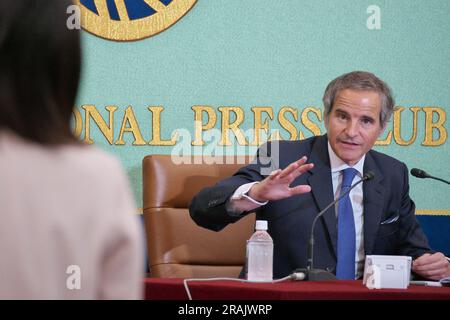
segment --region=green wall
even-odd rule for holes
[[[141,208],[141,160],[147,154],[170,154],[172,146],[133,146],[134,136],[130,133],[124,133],[125,145],[114,145],[118,137],[126,107],[131,106],[145,141],[149,142],[152,137],[152,116],[147,106],[164,106],[161,118],[161,136],[167,140],[173,130],[184,128],[193,134],[194,114],[191,107],[195,105],[207,105],[216,109],[222,106],[240,106],[245,112],[244,130],[253,127],[252,106],[271,106],[276,118],[268,122],[271,129],[280,128],[276,115],[283,106],[297,108],[300,112],[306,107],[322,108],[321,98],[326,85],[338,75],[354,70],[367,70],[375,73],[392,87],[398,106],[407,107],[401,117],[401,133],[407,141],[412,135],[412,107],[439,107],[446,117],[450,110],[450,0],[345,1],[199,0],[189,13],[169,29],[153,37],[134,42],[112,42],[83,32],[83,72],[77,105],[80,109],[82,117],[83,139],[86,118],[82,105],[94,105],[107,121],[106,106],[113,105],[119,107],[114,114],[114,143],[110,144],[91,119],[91,137],[96,145],[118,156],[128,173],[135,194],[137,206]],[[418,167],[450,180],[449,151],[448,137],[437,146],[422,146],[425,133],[425,114],[421,108],[417,115],[417,139],[409,146],[398,145],[394,140],[387,146],[377,146],[376,149],[402,160],[411,168]],[[436,211],[450,216],[449,189],[438,182],[411,178],[411,194],[419,209]],[[377,5],[381,10],[381,30],[368,30],[366,23],[371,14],[365,11],[371,5]],[[310,115],[311,120],[324,131],[323,122]],[[307,136],[313,135],[297,121],[298,128]],[[216,128],[220,129],[221,114],[217,111],[218,122]],[[440,132],[434,129],[434,139],[438,140]],[[443,131],[448,132],[449,126],[446,120]],[[281,136],[289,137],[285,130]],[[387,129],[392,129],[392,120]]]

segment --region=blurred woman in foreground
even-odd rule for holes
[[[143,240],[128,182],[118,161],[101,151],[77,141],[71,132],[70,121],[78,87],[81,55],[79,31],[66,29],[67,9],[73,3],[68,0],[0,0],[0,299],[137,299],[142,297],[143,257]]]

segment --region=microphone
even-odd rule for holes
[[[411,169],[410,173],[414,176],[418,178],[429,178],[441,181],[445,183],[450,184],[450,182],[440,178],[435,177],[430,175],[424,171],[420,169],[414,168],[412,169]]]
[[[362,179],[355,183],[345,192],[332,202],[324,209],[317,214],[312,223],[309,243],[307,255],[307,269],[302,268],[294,270],[294,273],[301,273],[301,272],[305,274],[305,280],[314,281],[337,280],[336,276],[330,272],[320,269],[314,269],[313,257],[314,241],[314,231],[317,220],[332,206],[338,202],[350,192],[351,190],[364,181],[367,181],[372,179],[376,176],[372,171],[368,171],[362,178]]]

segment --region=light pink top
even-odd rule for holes
[[[127,179],[118,163],[114,158],[91,146],[65,146],[54,148],[43,147],[26,141],[6,131],[0,131],[0,299],[138,299],[142,297],[143,257],[143,236]]]

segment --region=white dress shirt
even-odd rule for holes
[[[362,183],[350,191],[349,195],[351,202],[354,216],[356,240],[355,243],[356,247],[355,258],[355,262],[356,278],[362,277],[365,257],[364,246],[364,239],[363,226],[364,222],[363,215],[363,188]],[[342,183],[343,175],[342,171],[350,167],[336,155],[328,141],[328,150],[329,154],[332,177],[333,191],[335,199],[339,197]],[[353,184],[363,178],[363,168],[365,159],[365,155],[353,166],[351,167],[358,171],[351,184]],[[336,217],[338,213],[338,202],[335,207]]]
[[[363,216],[363,189],[362,184],[360,184],[353,189],[352,189],[349,195],[352,205],[354,215],[356,239],[355,246],[356,244],[355,261],[356,278],[362,277],[363,272],[365,255],[364,248],[364,242],[363,225],[364,221]],[[253,185],[260,182],[252,182],[240,186],[234,193],[226,205],[228,211],[237,214],[239,214],[245,211],[250,211],[268,203],[268,201],[264,202],[258,202],[247,195],[248,192]],[[330,144],[328,142],[328,149],[331,169],[334,198],[339,197],[343,175],[342,170],[350,167],[336,155],[332,149]],[[363,177],[363,169],[365,158],[365,154],[352,168],[357,169],[357,174],[351,184],[353,184]],[[335,205],[336,217],[338,210],[338,204]]]

